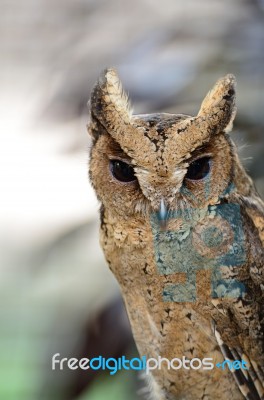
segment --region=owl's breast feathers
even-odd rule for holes
[[[141,354],[148,354],[150,358],[161,355],[170,359],[183,354],[190,358],[199,357],[214,357],[215,362],[221,361],[221,353],[215,348],[218,343],[225,360],[247,360],[250,370],[246,377],[239,371],[235,371],[234,376],[243,394],[249,399],[260,399],[263,394],[263,292],[260,287],[263,283],[263,249],[260,239],[261,231],[258,227],[263,218],[258,207],[252,206],[243,199],[235,197],[239,201],[245,237],[245,246],[246,260],[243,265],[222,267],[222,271],[224,279],[235,279],[245,286],[246,290],[242,298],[211,298],[210,271],[200,269],[196,275],[196,285],[198,297],[193,303],[163,302],[164,287],[185,282],[184,272],[162,274],[158,266],[155,251],[155,239],[151,222],[136,218],[133,222],[117,221],[106,212],[103,217],[102,244],[109,263],[121,286],[125,299],[135,338]],[[222,399],[223,390],[222,383],[218,389],[215,380],[226,380],[228,392],[233,385],[227,374],[217,370],[210,381],[205,380],[206,387],[214,393],[216,398]],[[175,393],[189,386],[189,379],[185,371],[181,378],[186,382],[175,386]],[[178,241],[172,239],[159,248],[162,255],[162,246],[172,246],[177,254]],[[176,377],[170,372],[164,382],[165,387]],[[179,228],[179,221],[173,220],[170,226],[171,230]],[[197,372],[197,380],[204,381],[205,377]],[[247,393],[252,393],[259,397],[250,397]],[[151,342],[155,350],[151,351]],[[181,375],[178,370],[178,380]]]

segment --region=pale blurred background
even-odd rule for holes
[[[87,112],[86,105],[92,86],[103,68],[113,66],[117,68],[133,103],[135,112],[153,112],[158,111],[196,113],[203,96],[218,78],[229,72],[236,74],[238,85],[238,113],[233,136],[241,149],[241,156],[254,179],[260,193],[264,193],[263,168],[264,140],[264,2],[255,0],[151,0],[75,0],[26,0],[22,1],[0,0],[0,47],[1,53],[0,76],[1,141],[0,146],[1,229],[0,338],[0,400],[101,400],[106,399],[125,400],[143,399],[142,394],[135,394],[142,385],[136,374],[125,372],[109,378],[108,374],[87,372],[51,371],[51,356],[58,352],[63,357],[90,357],[101,354],[113,356],[136,353],[115,280],[109,272],[98,244],[98,204],[88,181],[87,170],[89,139],[86,132]]]

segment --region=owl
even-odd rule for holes
[[[264,254],[263,250],[264,232],[264,205],[239,160],[236,147],[229,137],[236,111],[235,77],[230,74],[218,80],[212,90],[206,95],[196,116],[162,113],[133,115],[128,98],[114,69],[104,71],[92,91],[90,101],[90,119],[88,130],[92,138],[89,166],[90,179],[101,205],[100,242],[107,261],[120,286],[139,354],[159,361],[158,367],[152,369],[149,379],[152,398],[157,400],[183,400],[264,399],[264,306]],[[204,368],[209,359],[213,368]]]

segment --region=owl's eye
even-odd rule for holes
[[[192,180],[199,180],[203,179],[207,176],[210,171],[211,163],[211,158],[209,157],[203,157],[201,158],[196,160],[191,163],[188,168],[185,178]]]
[[[110,160],[110,169],[112,174],[118,181],[128,183],[136,180],[136,176],[135,176],[133,167],[126,163],[122,161],[118,160]]]

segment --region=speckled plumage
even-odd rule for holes
[[[244,357],[251,361],[253,372],[259,374],[256,379],[235,375],[227,369],[199,370],[154,370],[152,376],[152,394],[154,399],[164,400],[180,399],[184,400],[203,399],[263,399],[263,382],[260,372],[264,370],[263,332],[264,328],[263,292],[264,288],[264,225],[263,221],[264,207],[252,183],[239,161],[235,147],[229,136],[235,114],[235,79],[231,74],[219,80],[203,101],[198,116],[163,114],[132,115],[128,100],[115,71],[110,68],[102,74],[91,95],[90,106],[91,117],[88,129],[93,139],[90,162],[90,178],[101,204],[101,223],[100,240],[107,261],[121,288],[137,346],[140,354],[156,358],[160,356],[170,359],[185,356],[189,359],[212,357],[215,363],[232,354],[234,359]],[[119,160],[133,166],[136,179],[128,183],[117,181],[109,168],[110,160]],[[210,158],[210,172],[208,178],[194,181],[185,177],[191,163],[205,156]],[[203,234],[212,222],[222,236],[221,247],[203,246]],[[195,247],[195,272],[190,265],[184,266],[184,261],[191,258]],[[162,222],[156,217],[161,214],[161,204],[165,206]],[[229,218],[217,212],[229,208]],[[231,263],[240,250],[240,262]],[[232,216],[233,211],[239,210],[238,218]],[[188,283],[188,274],[196,279]],[[228,254],[226,265],[222,253]],[[217,282],[211,283],[214,275]]]

